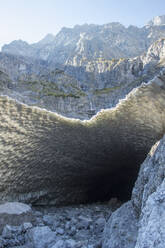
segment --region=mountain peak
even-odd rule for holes
[[[165,15],[161,15],[163,16],[157,16],[152,19],[152,20],[148,22],[147,26],[156,26],[165,25]]]
[[[49,33],[43,38],[43,39],[38,42],[39,43],[43,45],[50,43],[54,41],[55,37],[53,34]]]

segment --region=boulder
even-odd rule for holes
[[[31,246],[35,248],[40,248],[51,247],[51,243],[53,245],[56,241],[56,237],[55,233],[51,231],[51,229],[47,226],[39,227],[37,226],[27,231],[26,236],[26,242],[27,246]]]
[[[103,248],[134,248],[136,243],[138,227],[138,220],[134,212],[131,201],[124,204],[112,214],[110,218],[105,227],[103,237]]]
[[[30,206],[26,204],[18,202],[7,202],[5,203],[0,205],[0,233],[2,232],[3,228],[7,225],[18,226],[24,223],[25,222],[29,222],[33,221],[33,217],[32,210]],[[11,228],[8,228],[4,229],[8,231]]]

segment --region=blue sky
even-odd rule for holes
[[[25,40],[30,43],[36,42],[43,38],[48,33],[56,34],[63,26],[68,27],[72,27],[77,24],[91,23],[102,24],[117,21],[127,26],[131,24],[139,26],[142,26],[155,16],[165,14],[165,0],[1,0],[0,29],[0,48],[4,43],[8,43],[13,40],[20,39]]]

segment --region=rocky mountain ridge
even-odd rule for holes
[[[52,63],[57,63],[69,65],[80,66],[86,64],[86,62],[100,58],[107,59],[118,59],[122,57],[126,58],[138,56],[145,52],[151,44],[160,38],[165,37],[165,28],[164,21],[165,15],[160,17],[156,17],[147,25],[141,28],[134,26],[125,27],[121,24],[116,22],[100,25],[91,24],[77,25],[72,28],[62,28],[60,32],[55,36],[49,34],[42,40],[37,43],[29,45],[28,43],[21,40],[14,41],[9,44],[2,47],[2,52],[11,54],[31,57],[48,61]]]

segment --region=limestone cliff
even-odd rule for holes
[[[16,101],[4,96],[0,97],[0,193],[1,201],[14,200],[34,203],[35,204],[65,204],[109,199],[111,197],[116,196],[120,198],[127,199],[138,172],[139,166],[144,159],[150,148],[157,140],[161,138],[165,131],[165,76],[163,71],[159,76],[159,78],[155,78],[148,84],[143,85],[129,94],[126,99],[119,103],[116,108],[102,111],[97,115],[88,121],[83,121],[72,119],[68,119],[54,113],[34,107],[29,107]],[[120,176],[118,172],[120,169]]]
[[[157,248],[163,248],[165,243],[165,210],[165,164],[165,135],[162,140],[154,145],[151,150],[146,159],[142,165],[136,182],[132,194],[132,198],[129,202],[124,204],[117,211],[113,213],[108,222],[105,229],[103,239],[103,248],[114,248],[118,247],[127,248],[144,248],[148,247]]]

